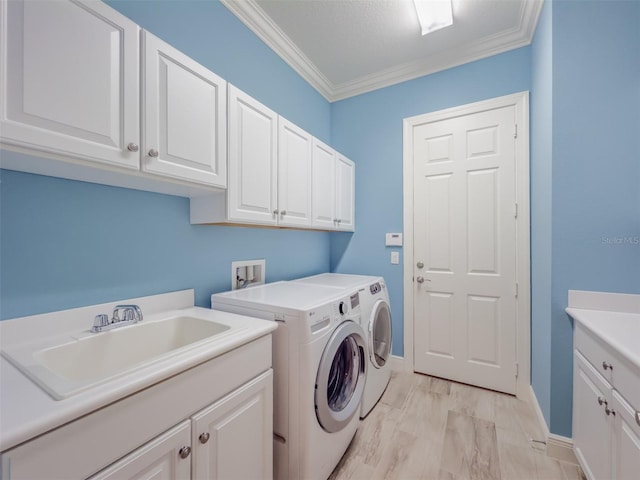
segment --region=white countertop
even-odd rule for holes
[[[600,338],[612,348],[617,351],[628,361],[640,370],[640,295],[602,293],[597,292],[569,291],[569,306],[565,309],[568,314],[588,330]]]
[[[220,340],[213,340],[185,352],[143,367],[63,400],[55,400],[23,374],[4,357],[0,358],[0,451],[4,451],[16,445],[98,409],[206,361],[219,356],[251,341],[269,334],[278,327],[276,323],[259,319],[196,307],[190,307],[174,310],[182,315],[196,315],[201,318],[233,326],[234,331]],[[17,337],[10,327],[2,331],[3,337],[2,342],[5,346],[8,337],[14,342]],[[145,320],[151,321],[160,314],[156,310],[155,314],[145,315]],[[19,329],[24,330],[28,322],[19,321]]]

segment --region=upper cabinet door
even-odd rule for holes
[[[229,132],[229,180],[227,194],[228,219],[263,224],[276,224],[278,215],[277,204],[277,146],[278,118],[277,114],[232,85],[229,85]]]
[[[80,0],[36,1],[13,0],[0,2],[0,15],[2,55],[0,78],[3,86],[2,97],[5,104],[0,117],[0,134],[3,142],[14,145],[139,169],[139,62],[139,26],[103,3]]]
[[[148,172],[225,188],[227,183],[226,140],[226,81],[216,75],[184,54],[148,32],[143,31],[143,68],[144,100],[142,169]]]
[[[312,226],[325,229],[335,229],[337,224],[337,218],[335,214],[335,200],[336,196],[335,173],[335,161],[336,154],[333,149],[315,138],[313,144],[312,167],[312,179],[313,183],[312,190]]]
[[[311,226],[311,180],[312,136],[282,117],[279,117],[278,162],[278,224],[285,226]]]
[[[337,228],[340,230],[353,231],[354,227],[355,197],[354,199],[355,187],[355,166],[352,161],[339,154],[336,157],[336,208]]]

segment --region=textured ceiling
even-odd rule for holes
[[[412,0],[222,0],[224,4],[330,101],[362,93],[525,45],[531,42],[543,0],[453,0],[454,25],[422,37]]]

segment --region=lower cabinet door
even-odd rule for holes
[[[273,477],[273,372],[269,370],[209,407],[192,416],[192,434],[194,478],[201,479],[237,480],[268,479]]]
[[[615,474],[615,478],[619,480],[628,480],[637,479],[640,475],[640,413],[628,404],[618,393],[614,391],[613,396],[613,408],[615,412],[614,464]]]
[[[139,480],[152,478],[156,480],[189,480],[191,475],[191,425],[189,420],[185,420],[175,427],[156,438],[90,478],[90,480]]]
[[[589,480],[610,479],[612,474],[612,437],[613,421],[611,415],[607,415],[605,409],[610,407],[612,388],[593,368],[577,350],[574,355],[574,386],[573,437],[575,453],[586,475]]]

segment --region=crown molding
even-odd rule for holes
[[[522,4],[519,25],[513,29],[490,36],[478,41],[441,52],[426,59],[398,66],[340,84],[334,84],[327,79],[313,63],[264,12],[254,0],[220,0],[226,7],[328,101],[333,102],[448,69],[528,45],[532,42],[544,0],[525,0]]]

